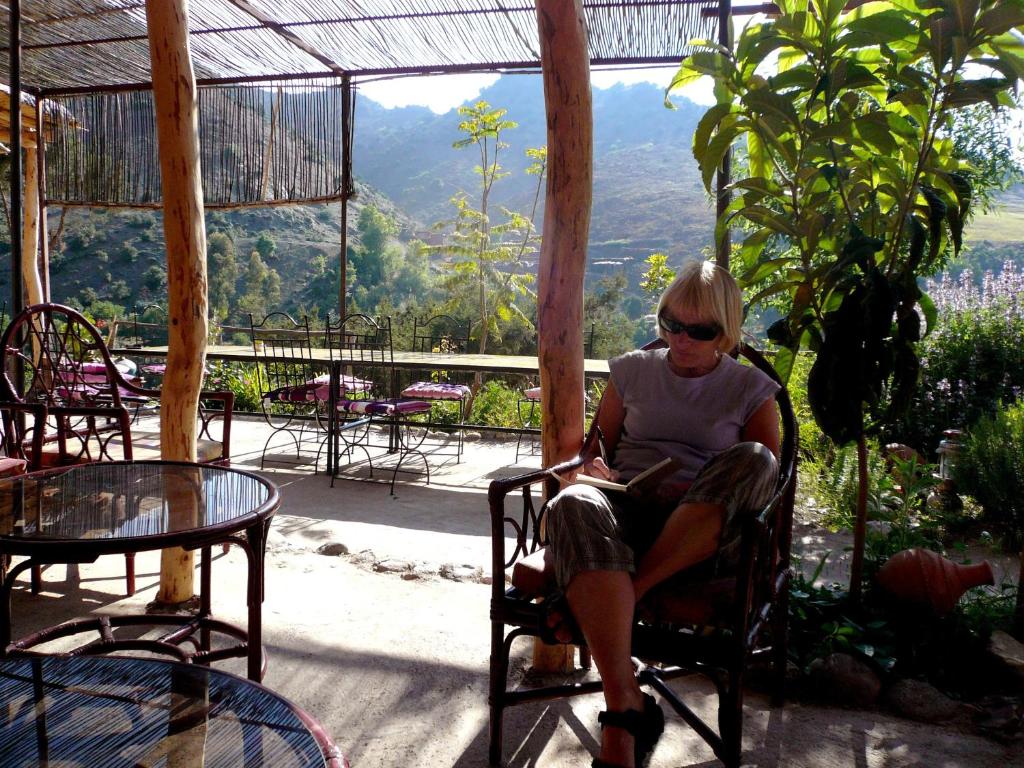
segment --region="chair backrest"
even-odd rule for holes
[[[311,349],[312,344],[308,318],[304,315],[300,321],[283,312],[274,312],[265,316],[259,323],[255,322],[253,315],[249,314],[250,338],[257,363],[257,374],[262,394],[283,388],[301,386],[317,375],[313,363]]]
[[[167,327],[168,317],[166,308],[158,304],[150,304],[140,307],[136,307],[133,314],[132,331],[134,342],[128,347],[137,346],[143,347],[154,346],[163,346],[168,344],[168,331]]]
[[[590,359],[594,356],[596,329],[596,322],[592,322],[589,331],[586,335],[584,341],[584,358]]]
[[[104,341],[96,327],[76,310],[59,304],[39,304],[27,308],[12,320],[0,340],[3,376],[0,380],[0,398],[19,403],[42,403],[49,407],[72,406],[121,407],[124,389],[133,386],[114,362]]]
[[[437,353],[460,354],[466,353],[468,349],[470,332],[470,321],[461,321],[451,315],[443,314],[438,314],[423,320],[414,317],[414,323],[412,343],[412,351],[426,353]]]
[[[374,319],[358,312],[334,321],[328,319],[324,330],[332,362],[340,363],[342,368],[342,382],[343,396],[350,397],[391,398],[396,396],[390,318]],[[348,387],[345,382],[354,380],[356,386]]]

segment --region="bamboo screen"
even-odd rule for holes
[[[537,66],[540,61],[535,0],[193,0],[189,5],[190,47],[197,80],[262,78],[297,79],[301,76],[428,73]],[[145,4],[139,0],[21,0],[23,84],[46,94],[148,83],[150,72]],[[595,64],[676,62],[689,52],[692,39],[716,39],[718,0],[583,0],[591,61]],[[8,14],[0,12],[0,36],[8,37]],[[0,56],[0,81],[8,78],[8,56]]]
[[[339,80],[317,85],[272,84],[206,87],[199,89],[199,123],[204,203],[211,208],[282,202],[305,202],[340,199],[344,191],[343,133],[342,110],[344,91]],[[46,189],[48,202],[59,205],[158,206],[161,202],[160,172],[152,94],[149,90],[64,96],[54,99],[63,108],[46,155]]]

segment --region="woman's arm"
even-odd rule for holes
[[[761,443],[771,450],[778,459],[780,451],[779,422],[774,398],[770,398],[758,407],[741,430],[741,437],[743,441],[752,441]]]
[[[622,427],[625,413],[623,402],[613,383],[609,381],[600,401],[597,417],[597,423],[607,457],[608,463],[613,459],[615,450],[621,436]],[[594,476],[616,480],[618,473],[609,466],[597,452],[585,458],[584,473]]]

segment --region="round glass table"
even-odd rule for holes
[[[261,619],[264,580],[263,561],[269,522],[280,504],[275,485],[255,474],[227,467],[179,462],[142,461],[93,463],[45,471],[0,480],[0,554],[27,557],[9,570],[0,586],[0,655],[18,655],[55,639],[95,631],[99,636],[75,652],[93,654],[122,650],[146,650],[166,654],[182,661],[205,663],[225,658],[247,656],[249,678],[262,680],[263,666]],[[141,615],[94,616],[64,623],[12,642],[11,590],[19,574],[33,565],[52,563],[89,563],[102,556],[168,548],[201,549],[199,610],[195,615],[152,613]],[[243,629],[211,616],[210,547],[219,543],[232,543],[245,551],[248,563],[247,595],[248,627]],[[159,638],[138,639],[135,628],[122,638],[117,629],[144,625],[169,627]],[[212,643],[211,635],[230,639],[229,644]]]
[[[124,768],[165,765],[200,768],[272,766],[276,768],[348,768],[345,758],[313,718],[284,698],[258,683],[205,667],[155,659],[55,656],[0,659],[0,763],[9,768],[34,768],[41,766]]]

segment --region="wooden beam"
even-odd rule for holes
[[[536,0],[547,126],[548,169],[542,243],[538,271],[538,343],[542,412],[542,460],[546,467],[577,454],[582,444],[584,420],[583,315],[583,290],[592,196],[592,107],[586,27],[582,0]],[[535,645],[534,667],[545,669],[571,665],[572,646],[556,646],[554,659]]]
[[[165,377],[161,397],[161,453],[162,459],[196,461],[198,403],[207,344],[208,296],[203,198],[201,182],[197,91],[188,40],[188,0],[147,0],[146,8],[164,207],[164,229],[167,252],[168,296],[168,367],[175,375]],[[159,602],[179,603],[193,596],[193,553],[177,549],[162,552]],[[171,515],[194,515],[197,511],[196,499],[188,504],[188,493],[182,490],[183,503],[173,505]]]

